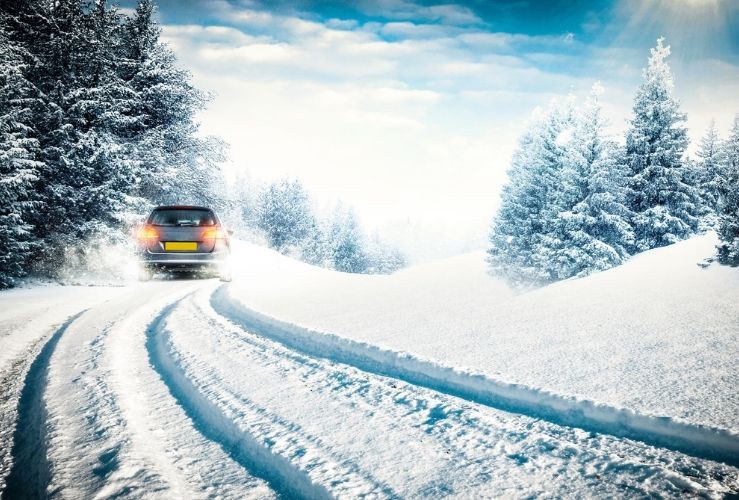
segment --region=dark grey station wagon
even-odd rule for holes
[[[201,271],[219,275],[222,281],[231,281],[230,264],[230,231],[226,230],[213,210],[205,207],[191,206],[160,206],[153,210],[144,224],[137,231],[137,253],[140,267],[139,280],[149,280],[153,272],[158,270],[171,271]]]

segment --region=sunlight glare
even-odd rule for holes
[[[654,40],[663,35],[667,43],[679,50],[674,51],[675,57],[686,61],[703,58],[719,52],[720,47],[730,44],[729,33],[726,23],[725,12],[727,4],[725,0],[655,0],[647,1],[621,0],[619,7],[620,15],[627,19],[627,28],[624,32],[624,38],[629,33],[650,33]]]

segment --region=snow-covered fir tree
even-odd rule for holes
[[[698,160],[695,165],[695,183],[699,186],[701,197],[706,207],[707,227],[714,227],[716,223],[716,214],[718,210],[720,193],[720,185],[723,174],[723,146],[716,127],[715,121],[712,120],[705,134],[701,139],[697,152]]]
[[[630,169],[629,207],[634,213],[635,249],[641,251],[670,244],[688,237],[697,229],[701,210],[700,196],[697,188],[689,183],[690,173],[686,167],[684,155],[689,142],[685,126],[686,116],[680,109],[679,104],[673,96],[673,78],[666,60],[670,53],[670,47],[665,45],[661,37],[651,52],[647,67],[643,72],[644,80],[637,92],[633,107],[633,117],[626,135],[626,161]]]
[[[311,220],[307,235],[300,245],[300,259],[307,263],[322,267],[330,268],[332,265],[330,258],[330,243],[328,240],[327,230],[325,228],[325,223],[321,223],[315,217]]]
[[[299,246],[310,234],[311,229],[315,224],[308,195],[301,183],[297,180],[282,179],[267,186],[260,195],[258,205],[257,224],[264,234],[269,246],[281,252],[286,252]]]
[[[258,196],[255,211],[256,226],[271,248],[300,259],[310,264],[349,273],[389,274],[407,265],[405,258],[399,250],[380,241],[377,235],[371,239],[367,238],[354,211],[339,202],[328,216],[315,214],[310,197],[300,181],[286,179],[266,185]]]
[[[542,249],[545,259],[557,279],[580,277],[621,264],[629,255],[628,248],[633,242],[633,234],[630,224],[631,213],[626,206],[627,185],[626,170],[621,152],[616,143],[606,135],[605,129],[607,125],[599,100],[603,90],[601,84],[595,84],[583,107],[578,111],[574,131],[566,146],[567,154],[562,157],[561,188],[557,212],[546,235],[547,245]]]
[[[719,262],[735,266],[739,265],[739,114],[734,120],[730,135],[723,148],[724,160],[722,175],[719,184],[718,234],[720,241],[718,248]]]
[[[573,133],[574,119],[572,100],[554,101],[543,115],[534,120],[523,135],[513,156],[508,174],[509,180],[502,190],[500,207],[492,225],[487,259],[491,273],[502,277],[514,285],[540,284],[558,279],[559,274],[555,264],[550,261],[551,251],[561,245],[553,225],[563,207],[564,197],[562,169],[567,155],[567,145]]]
[[[114,8],[108,9],[102,0],[88,12],[77,0],[60,0],[56,2],[29,2],[30,24],[23,27],[20,36],[35,37],[30,44],[39,63],[31,75],[39,89],[43,92],[45,109],[36,119],[44,162],[34,189],[44,203],[44,209],[35,212],[34,223],[36,236],[45,241],[34,261],[43,271],[51,272],[62,264],[58,259],[72,248],[85,249],[87,239],[113,230],[120,223],[119,214],[125,211],[129,187],[133,180],[132,172],[118,137],[126,122],[125,109],[121,104],[128,92],[125,82],[121,81],[116,71],[120,54],[118,41],[122,18]]]
[[[0,289],[14,285],[17,279],[26,274],[26,257],[34,246],[35,241],[31,232],[32,228],[30,221],[36,198],[33,188],[41,164],[38,160],[41,154],[33,125],[34,109],[38,102],[38,91],[25,77],[29,55],[24,49],[8,37],[10,20],[5,12],[0,12],[0,242]]]
[[[405,256],[396,248],[387,244],[382,241],[378,232],[374,232],[371,237],[365,239],[365,253],[367,257],[367,268],[365,272],[369,274],[390,274],[406,267],[407,263]]]
[[[364,249],[363,236],[354,211],[350,209],[344,209],[343,205],[338,205],[333,214],[328,235],[329,251],[332,267],[338,271],[350,273],[366,273],[368,268],[368,260]]]
[[[159,40],[161,30],[154,18],[154,0],[140,0],[132,18],[126,23],[123,36],[127,62],[123,73],[131,88],[134,99],[130,104],[135,118],[130,124],[130,132],[134,140],[134,147],[130,156],[137,165],[137,194],[157,204],[206,204],[219,209],[218,187],[221,174],[219,163],[225,159],[225,144],[217,138],[199,136],[195,114],[205,107],[211,96],[193,87],[189,73],[177,65],[175,56],[171,49]]]

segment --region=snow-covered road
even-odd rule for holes
[[[164,280],[118,288],[38,288],[4,294],[0,322],[3,343],[0,404],[3,498],[52,497],[80,498],[124,496],[181,498],[356,497],[414,497],[563,496],[681,495],[688,493],[711,497],[738,490],[736,467],[635,441],[509,412],[378,373],[395,373],[390,369],[366,370],[299,348],[222,313],[229,310],[227,286],[213,280]]]

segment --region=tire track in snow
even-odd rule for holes
[[[6,486],[6,480],[13,462],[12,450],[16,428],[20,395],[23,389],[25,380],[31,365],[34,361],[49,338],[57,329],[51,329],[50,334],[36,340],[26,348],[25,354],[6,364],[4,371],[0,372],[0,498]]]
[[[265,482],[252,476],[228,456],[218,444],[208,439],[193,427],[191,420],[163,382],[158,372],[152,367],[146,347],[148,326],[166,305],[187,292],[178,286],[176,296],[167,295],[164,301],[150,300],[145,310],[136,309],[136,314],[128,315],[115,325],[106,343],[103,364],[110,369],[108,381],[114,392],[130,438],[122,456],[123,466],[128,469],[147,467],[157,469],[167,485],[165,496],[172,498],[214,498],[235,499],[256,498],[263,500],[276,497]]]
[[[48,395],[45,399],[49,414],[48,438],[49,460],[53,464],[49,487],[50,495],[74,498],[79,497],[101,497],[132,496],[145,491],[153,492],[166,490],[166,482],[152,464],[128,467],[125,458],[130,445],[130,434],[115,393],[109,384],[110,369],[102,363],[107,340],[120,318],[121,311],[109,312],[110,303],[89,311],[86,316],[72,325],[56,350],[49,368]]]
[[[192,427],[190,420],[151,366],[146,348],[146,328],[165,305],[207,282],[157,282],[134,287],[130,292],[88,310],[86,314],[71,324],[55,348],[48,365],[48,381],[44,399],[47,412],[47,455],[51,468],[48,489],[50,496],[66,498],[261,498],[275,498],[266,484],[250,475],[215,444]]]
[[[215,311],[239,325],[304,354],[349,365],[367,372],[389,377],[498,409],[542,419],[560,425],[637,440],[650,445],[667,448],[702,458],[721,461],[733,466],[739,466],[739,436],[727,430],[681,422],[670,418],[639,414],[630,410],[557,394],[519,384],[505,383],[482,374],[465,372],[413,356],[330,334],[314,331],[277,320],[251,310],[228,295],[228,285],[222,285],[211,295],[211,305]]]
[[[248,433],[232,418],[222,413],[222,409],[201,392],[203,388],[198,386],[184,373],[182,369],[172,357],[168,346],[169,334],[164,325],[166,319],[182,299],[164,308],[147,329],[147,340],[146,345],[152,366],[156,369],[173,396],[183,408],[199,431],[209,439],[218,442],[229,456],[243,466],[246,470],[268,482],[275,491],[286,498],[331,498],[329,492],[323,487],[312,482],[307,474],[282,456],[272,453],[267,446]]]
[[[13,461],[2,498],[46,498],[50,465],[47,458],[46,435],[46,409],[44,401],[50,359],[59,341],[69,326],[87,310],[83,310],[68,319],[52,334],[32,363],[25,377],[18,405],[18,414],[11,453]]]
[[[207,331],[217,344],[224,343],[223,362],[231,361],[235,358],[251,367],[256,367],[252,363],[256,361],[264,366],[272,366],[286,362],[288,366],[306,368],[309,373],[324,378],[323,382],[334,385],[334,391],[341,388],[350,389],[354,382],[351,375],[346,373],[346,366],[328,373],[324,363],[284,349],[281,345],[249,334],[216,314],[208,305],[205,311],[200,303],[190,300],[186,305],[195,307],[190,312],[191,316],[203,322],[202,331]],[[360,468],[357,463],[332,452],[330,444],[323,437],[312,434],[290,418],[286,418],[246,397],[241,392],[237,394],[231,390],[222,389],[240,408],[249,408],[265,419],[265,425],[258,436],[270,435],[269,439],[275,442],[275,437],[288,442],[293,451],[287,454],[283,449],[282,455],[300,456],[308,450],[315,455],[318,450],[325,458],[325,463],[341,481],[335,478],[324,481],[332,484],[331,494],[344,491],[346,483],[363,484],[374,494],[380,494],[386,498],[397,498],[399,495],[369,472]],[[211,385],[225,388],[228,384],[210,368],[208,375]],[[187,362],[193,365],[200,364],[205,372],[209,369],[193,355]],[[276,370],[286,376],[291,370],[283,366]],[[315,460],[310,466],[315,469],[320,460]],[[324,387],[314,386],[314,390],[321,391]],[[361,492],[362,485],[356,489]],[[182,359],[186,356],[178,353]],[[255,370],[255,376],[261,373]]]
[[[118,335],[139,335],[143,337],[149,311],[158,311],[161,304],[176,294],[182,296],[181,287],[174,288],[169,284],[135,287],[131,292],[99,304],[69,326],[51,357],[45,401],[48,414],[48,457],[52,466],[48,490],[50,495],[68,498],[105,498],[125,496],[132,497],[169,494],[176,496],[181,492],[174,489],[167,476],[171,476],[169,469],[163,468],[150,455],[138,453],[134,446],[138,434],[121,407],[121,396],[118,392],[109,356],[111,339]],[[141,354],[147,359],[141,342]]]

